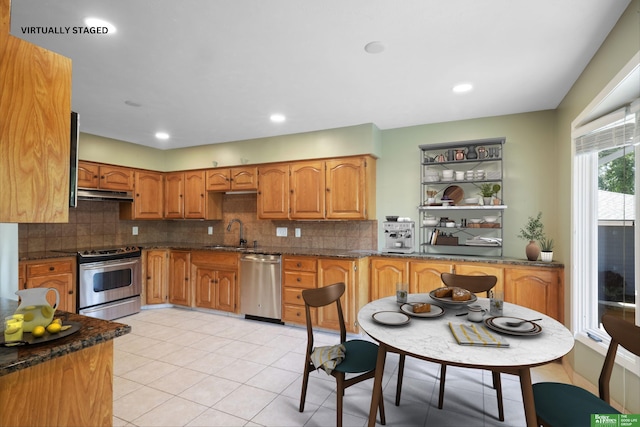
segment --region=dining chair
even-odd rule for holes
[[[331,370],[330,375],[336,378],[337,386],[337,426],[342,427],[343,398],[346,388],[370,378],[374,378],[378,351],[378,346],[371,342],[363,340],[347,340],[343,313],[340,300],[345,291],[345,283],[338,283],[315,289],[307,289],[302,291],[302,295],[305,305],[307,332],[307,344],[305,358],[305,363],[299,411],[303,413],[310,371],[322,368],[314,365],[312,361],[312,355],[314,348],[314,342],[313,327],[311,319],[311,308],[328,306],[335,303],[340,327],[340,343],[345,346],[344,359]],[[386,424],[382,393],[380,394],[379,408],[381,424]],[[345,374],[361,374],[356,376],[351,376],[345,380]]]
[[[628,321],[610,314],[605,314],[602,318],[602,323],[606,332],[610,335],[611,339],[599,378],[599,397],[575,385],[562,383],[544,382],[533,384],[533,391],[538,424],[549,427],[560,426],[588,426],[591,422],[591,414],[619,414],[621,413],[610,405],[610,381],[617,351],[619,345],[637,356],[640,356],[640,328]]]
[[[490,290],[497,284],[497,277],[490,275],[462,275],[450,273],[441,273],[441,279],[444,284],[449,287],[457,287],[466,289],[473,293],[480,293],[485,292],[488,298],[490,294]],[[499,420],[504,422],[504,412],[500,373],[492,370],[493,387],[496,391],[497,395],[498,411]],[[403,374],[406,355],[400,353],[396,394],[396,399],[395,403],[398,407],[400,402]],[[445,380],[446,376],[446,364],[441,364],[440,369],[440,382],[438,404],[439,409],[443,409]]]

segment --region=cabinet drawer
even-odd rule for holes
[[[216,253],[213,251],[204,251],[202,252],[193,252],[191,258],[192,264],[203,265],[211,265],[227,267],[237,267],[238,265],[239,255],[236,253]]]
[[[306,324],[306,319],[305,308],[304,306],[284,304],[283,311],[283,321],[288,322],[299,323]],[[310,313],[311,315],[311,320],[313,324],[317,323],[316,319],[317,315],[315,309],[311,309]]]
[[[284,271],[283,285],[288,286],[306,288],[316,288],[316,273]]]
[[[291,305],[300,305],[304,306],[304,301],[302,295],[303,288],[284,287],[283,292],[283,303]]]
[[[317,272],[317,260],[314,258],[300,258],[294,257],[290,258],[286,256],[283,261],[283,270],[298,271]]]
[[[47,263],[27,264],[27,277],[47,275],[53,274],[70,273],[74,271],[75,264],[69,261],[70,262],[53,262]]]

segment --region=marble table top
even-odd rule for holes
[[[509,347],[502,348],[458,345],[449,327],[449,322],[481,325],[467,320],[465,316],[455,316],[466,311],[466,307],[454,308],[440,304],[445,309],[445,314],[439,317],[429,318],[412,317],[408,324],[397,326],[390,326],[379,324],[373,320],[372,315],[380,311],[400,311],[395,296],[373,301],[364,306],[358,313],[358,323],[367,334],[377,341],[413,356],[436,362],[441,362],[453,365],[473,367],[502,368],[515,368],[539,366],[560,358],[569,352],[574,346],[573,334],[562,324],[554,319],[539,312],[514,304],[504,302],[503,315],[527,319],[544,319],[536,322],[542,327],[542,333],[532,336],[523,336],[501,335],[509,342]],[[424,302],[435,303],[427,294],[410,294],[407,302]],[[488,310],[490,301],[486,298],[478,298],[477,304]]]

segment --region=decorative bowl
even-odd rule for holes
[[[435,226],[439,224],[439,220],[437,219],[424,219],[423,221],[423,225],[428,226]]]
[[[482,222],[482,219],[478,218],[472,218],[468,219],[468,222],[472,224],[477,224]]]
[[[497,221],[498,217],[496,216],[484,216],[483,219],[485,222],[490,223],[495,223]]]

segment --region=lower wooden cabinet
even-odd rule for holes
[[[283,295],[282,320],[289,323],[306,324],[306,316],[304,302],[302,295],[303,289],[313,289],[317,287],[317,268],[318,262],[315,257],[302,257],[285,255],[282,260],[283,272],[282,277]],[[312,324],[317,325],[317,310],[311,309]]]
[[[450,262],[428,261],[411,261],[409,268],[410,273],[409,286],[409,293],[428,293],[433,290],[442,287],[443,285],[441,278],[441,273],[449,273],[453,271],[453,266]]]
[[[555,268],[523,267],[504,267],[505,293],[505,301],[524,306],[546,314],[561,322],[564,322],[564,270],[561,268]]]
[[[374,300],[393,295],[395,295],[397,282],[409,282],[409,260],[401,258],[392,258],[382,257],[380,258],[372,258],[370,264],[370,292],[371,300]]]
[[[195,282],[195,306],[203,308],[207,308],[231,312],[238,312],[239,289],[238,288],[238,254],[234,253],[215,253],[203,251],[205,252],[193,252],[191,256],[191,276]]]
[[[171,251],[169,258],[169,274],[168,295],[169,303],[188,307],[192,306],[192,302],[191,265],[191,254],[187,251]]]
[[[504,292],[504,268],[501,266],[497,266],[494,264],[472,263],[467,263],[463,264],[459,263],[454,265],[455,272],[456,274],[469,275],[491,275],[496,276],[497,280],[496,284],[493,289],[496,291]],[[484,295],[478,295],[484,297],[486,294]]]
[[[168,299],[169,267],[168,260],[169,250],[147,250],[144,257],[143,282],[143,290],[146,304],[160,304],[167,303]]]
[[[60,293],[60,302],[56,309],[69,312],[75,312],[76,308],[76,267],[77,265],[75,257],[67,257],[44,260],[30,261],[23,261],[19,263],[19,289],[42,288],[54,288]],[[47,300],[51,306],[55,306],[55,295],[52,291],[47,294]]]

